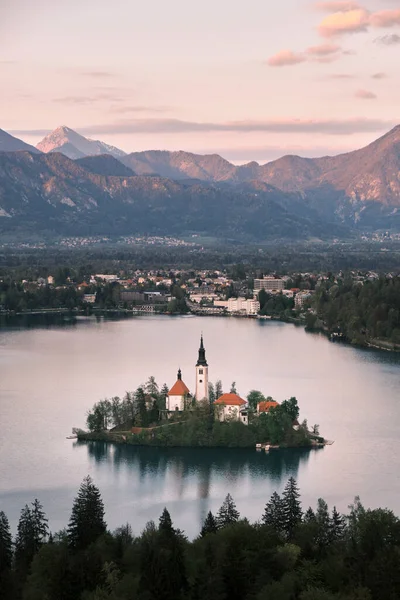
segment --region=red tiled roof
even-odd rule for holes
[[[189,393],[189,389],[181,379],[178,379],[171,389],[169,391],[168,396],[183,396]]]
[[[258,404],[258,411],[261,412],[269,412],[271,409],[276,407],[279,406],[279,403],[275,401],[263,401]]]
[[[241,397],[234,393],[228,393],[224,394],[214,402],[214,404],[219,405],[233,405],[240,406],[246,404],[246,401],[241,398]]]

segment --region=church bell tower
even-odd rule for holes
[[[203,342],[203,336],[201,336],[200,346],[198,354],[198,360],[196,366],[196,393],[195,391],[196,400],[198,401],[205,400],[203,399],[209,400],[208,382],[208,366],[205,355],[205,350]]]

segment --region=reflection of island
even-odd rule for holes
[[[97,463],[106,462],[108,466],[112,464],[114,470],[118,471],[123,469],[128,472],[137,472],[140,480],[144,480],[150,476],[158,479],[171,478],[175,480],[179,497],[183,495],[187,482],[194,477],[197,482],[197,497],[202,498],[207,498],[212,480],[223,479],[228,487],[231,482],[234,486],[244,475],[252,479],[268,478],[278,485],[292,475],[296,477],[300,466],[308,461],[310,454],[309,449],[281,449],[277,451],[271,451],[267,454],[252,450],[216,448],[165,448],[110,444],[103,442],[83,442],[79,441],[74,442],[74,447],[86,446],[89,457]]]

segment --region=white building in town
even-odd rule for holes
[[[285,282],[283,279],[270,276],[265,276],[261,279],[254,279],[254,292],[257,293],[263,289],[268,292],[269,291],[280,291],[284,289]]]
[[[260,309],[260,305],[258,300],[254,299],[236,298],[230,298],[227,300],[214,300],[214,306],[218,307],[222,307],[226,309],[229,313],[241,313],[245,314],[249,316],[253,315],[257,315]]]

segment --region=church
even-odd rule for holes
[[[208,365],[205,354],[203,338],[201,334],[200,345],[198,352],[198,359],[195,368],[195,395],[193,396],[188,387],[183,381],[181,369],[179,368],[176,381],[169,391],[166,400],[166,408],[169,413],[189,410],[196,402],[205,401],[209,402],[209,380]],[[236,420],[248,425],[248,413],[245,407],[247,402],[238,395],[233,393],[224,394],[214,402],[215,412],[220,421],[231,420]]]

